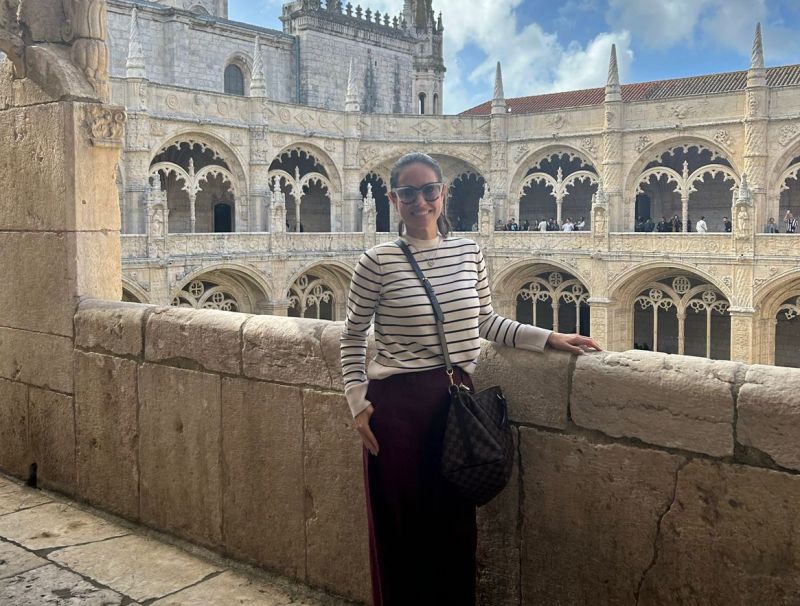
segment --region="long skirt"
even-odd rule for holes
[[[438,470],[449,399],[447,375],[443,369],[396,375],[383,379],[370,381],[367,396],[375,408],[369,423],[379,445],[379,455],[373,456],[364,448],[364,469],[368,509],[370,560],[374,606],[422,606],[426,605],[475,606],[475,557],[477,532],[474,506],[457,495]],[[454,378],[472,387],[469,375],[456,368]]]

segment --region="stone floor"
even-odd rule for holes
[[[0,475],[0,605],[5,606],[231,606],[238,605],[289,606],[342,606],[349,603],[313,591],[285,580],[249,570],[199,549],[187,546],[191,553],[154,532],[125,523],[52,494],[27,487]]]

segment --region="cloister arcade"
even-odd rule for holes
[[[325,166],[326,162],[310,151],[304,148],[290,148],[279,154],[269,166],[269,177],[271,182],[278,176],[282,194],[286,194],[286,230],[296,232],[330,232],[332,225],[332,197],[336,189],[331,178],[331,168]]]

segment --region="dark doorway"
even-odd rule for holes
[[[219,203],[214,206],[214,232],[217,233],[232,232],[232,209],[231,205],[223,203]]]

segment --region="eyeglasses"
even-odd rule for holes
[[[419,192],[421,192],[424,199],[428,202],[434,202],[438,199],[442,192],[443,186],[443,182],[431,182],[420,187],[406,186],[395,188],[393,192],[400,202],[407,205],[415,202]]]

